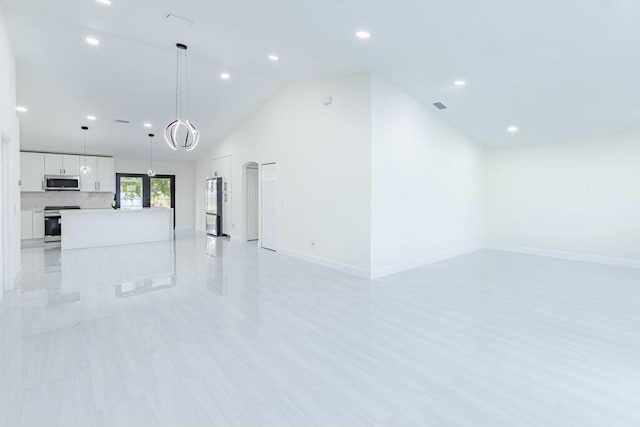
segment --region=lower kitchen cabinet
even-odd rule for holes
[[[41,208],[37,210],[25,210],[21,211],[21,240],[30,239],[40,239],[44,238],[44,212]]]
[[[29,239],[33,239],[33,211],[21,211],[21,240]]]

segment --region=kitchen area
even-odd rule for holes
[[[144,204],[120,207],[118,197],[135,197],[135,192],[127,192],[127,182],[118,190],[113,157],[74,154],[22,151],[20,155],[21,165],[21,238],[23,247],[43,246],[47,248],[78,249],[84,248],[164,241],[173,240],[174,217],[173,207],[152,207]]]

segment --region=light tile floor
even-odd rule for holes
[[[175,243],[70,251],[23,249],[23,278],[19,290],[7,294],[0,308],[0,426],[581,426],[640,426],[640,271],[621,268],[490,251],[483,251],[370,282],[256,248],[252,245],[210,240],[192,234],[180,236]]]

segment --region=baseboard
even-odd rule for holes
[[[297,251],[284,248],[278,248],[277,252],[282,255],[288,256],[326,267],[361,278],[368,279],[370,278],[370,274],[368,270],[327,259],[320,257],[307,254]]]
[[[634,268],[640,268],[640,260],[624,258],[609,257],[591,254],[545,249],[499,244],[489,243],[484,245],[486,249],[527,254],[532,255],[586,262],[601,264]]]
[[[394,264],[379,268],[373,269],[371,273],[371,279],[376,279],[393,274],[427,265],[445,260],[446,259],[464,255],[483,249],[485,245],[477,244],[460,248],[449,250],[410,261]]]

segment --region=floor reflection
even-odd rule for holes
[[[133,282],[124,282],[116,286],[115,291],[118,298],[142,295],[147,293],[161,290],[176,287],[177,283],[175,275],[169,275],[169,276],[150,278],[145,279]]]
[[[70,304],[77,303],[81,302],[81,296],[79,292],[63,293],[59,292],[49,292],[47,296],[47,308],[49,309],[56,308]]]
[[[216,258],[222,255],[224,245],[224,241],[229,239],[222,237],[218,237],[207,235],[206,238],[206,255]]]

